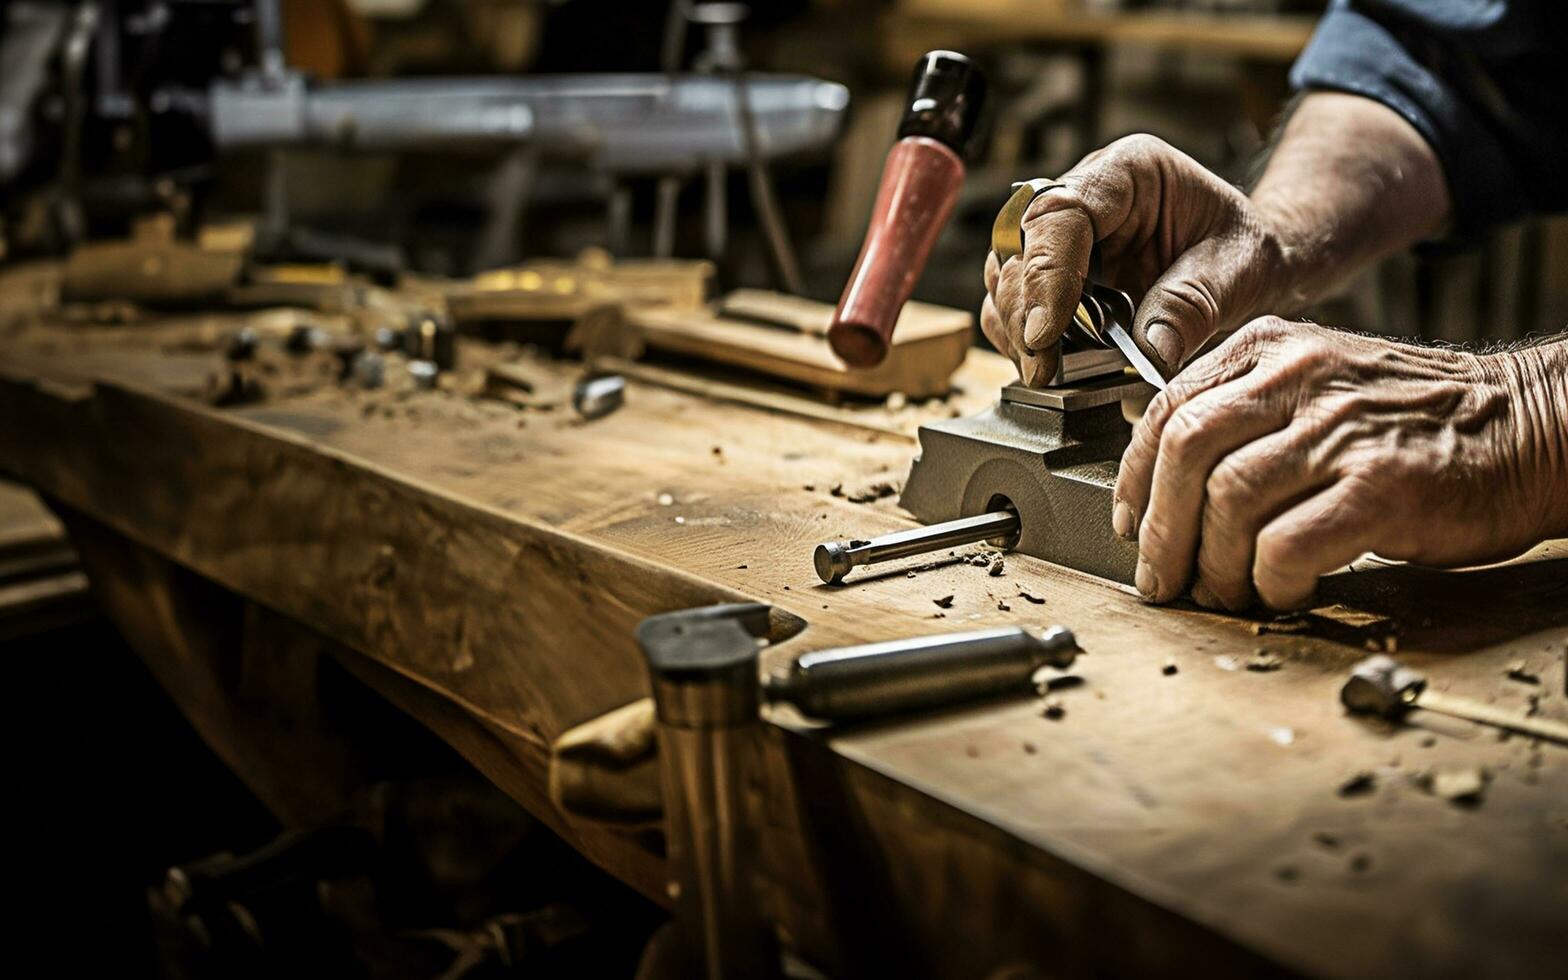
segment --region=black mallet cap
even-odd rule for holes
[[[916,64],[910,90],[910,98],[897,132],[897,137],[926,136],[944,143],[966,160],[976,151],[987,87],[984,75],[970,59],[959,53],[936,49],[925,54]]]

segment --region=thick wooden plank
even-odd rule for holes
[[[1076,629],[1088,653],[1060,721],[1043,718],[1036,701],[1005,702],[826,734],[782,722],[770,737],[769,888],[779,919],[807,949],[854,964],[890,940],[924,971],[973,975],[977,956],[1172,973],[1203,963],[1218,973],[1251,972],[1261,959],[1292,970],[1327,974],[1524,975],[1564,950],[1556,911],[1568,896],[1568,765],[1561,751],[1488,734],[1389,730],[1343,717],[1334,695],[1345,668],[1395,626],[1400,650],[1448,689],[1562,717],[1568,610],[1561,601],[1562,549],[1550,548],[1530,564],[1446,575],[1373,564],[1325,588],[1371,624],[1334,609],[1306,620],[1301,633],[1258,635],[1255,622],[1188,609],[1151,609],[1117,588],[1028,558],[1010,557],[1000,579],[967,564],[865,575],[836,590],[814,584],[808,551],[820,539],[907,526],[890,499],[851,505],[840,493],[903,477],[912,450],[906,439],[633,383],[622,411],[587,425],[566,414],[473,403],[455,395],[315,391],[226,414],[174,401],[125,377],[74,400],[17,375],[0,384],[0,411],[31,423],[0,432],[0,462],[203,575],[322,629],[493,739],[488,765],[513,774],[502,784],[545,818],[542,748],[556,732],[641,694],[645,686],[629,630],[645,613],[737,597],[761,598],[808,625],[771,653],[993,623],[1060,621]],[[1492,774],[1483,805],[1461,809],[1422,790],[1412,777],[1433,766],[1476,766]],[[1343,797],[1337,789],[1362,769],[1375,773],[1371,793]],[[1258,648],[1277,653],[1284,667],[1268,673],[1243,668]],[[1518,659],[1540,673],[1541,685],[1518,684],[1503,674]],[[867,928],[830,944],[836,914]],[[555,825],[581,842],[596,835],[554,815]]]

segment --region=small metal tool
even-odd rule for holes
[[[575,409],[583,419],[590,421],[605,417],[620,408],[624,404],[626,379],[618,374],[587,378],[578,382],[573,391],[572,403]]]
[[[1397,721],[1416,709],[1422,709],[1563,744],[1568,746],[1568,724],[1547,719],[1530,717],[1480,702],[1428,690],[1426,676],[1384,655],[1376,655],[1358,663],[1341,689],[1341,701],[1351,712],[1373,714]]]
[[[889,561],[982,541],[992,541],[1006,549],[1016,540],[1020,528],[1018,515],[1010,510],[1000,510],[885,535],[871,540],[830,541],[816,546],[813,558],[815,569],[822,582],[836,585],[855,567]]]
[[[811,652],[800,656],[785,673],[765,676],[762,694],[770,702],[790,702],[807,715],[826,720],[855,719],[913,711],[1030,688],[1032,675],[1042,666],[1070,667],[1080,650],[1072,632],[1060,626],[1045,628],[1009,627],[898,640]]]

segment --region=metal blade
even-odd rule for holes
[[[1168,382],[1149,358],[1142,351],[1121,324],[1113,320],[1105,325],[1104,332],[1143,379],[1161,391],[1167,387]]]
[[[1101,327],[1102,334],[1110,340],[1144,380],[1162,391],[1167,387],[1167,380],[1145,353],[1138,347],[1128,331],[1128,326],[1133,322],[1134,308],[1130,298],[1118,289],[1091,282],[1090,291],[1097,301],[1101,303],[1108,315]]]

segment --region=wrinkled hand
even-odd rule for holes
[[[1279,238],[1244,194],[1155,136],[1140,135],[1121,139],[1091,154],[1059,180],[1065,185],[1037,196],[1024,217],[1025,253],[999,266],[994,252],[986,260],[982,329],[998,350],[1018,363],[1022,380],[1031,386],[1047,383],[1056,370],[1057,343],[1071,319],[1089,269],[1091,248],[1099,242],[1105,283],[1128,292],[1138,304],[1132,335],[1168,376],[1215,331],[1232,329],[1263,309],[1265,301],[1290,281]]]
[[[1556,532],[1564,493],[1560,380],[1541,365],[1540,349],[1485,356],[1362,337],[1268,317],[1252,322],[1191,365],[1152,401],[1123,457],[1115,492],[1115,531],[1139,541],[1138,587],[1147,599],[1167,602],[1191,586],[1193,598],[1205,606],[1242,609],[1257,597],[1272,608],[1297,608],[1312,598],[1318,577],[1372,551],[1386,558],[1439,566],[1475,564],[1512,557]]]

